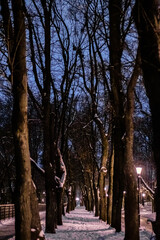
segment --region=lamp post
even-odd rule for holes
[[[140,210],[139,206],[140,200],[140,195],[139,197],[140,193],[140,188],[139,190],[140,184],[140,175],[142,171],[142,167],[136,167],[137,176],[138,180],[138,214],[139,228],[140,226]]]

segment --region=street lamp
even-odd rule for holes
[[[142,171],[142,167],[136,167],[136,169],[138,176],[140,175]]]
[[[142,167],[136,167],[136,170],[138,178],[138,214],[139,228],[140,226],[140,210],[139,206],[140,200],[139,202],[140,195],[139,197],[140,193],[140,188],[139,190],[140,184],[140,176],[142,171]]]
[[[144,207],[144,201],[146,194],[144,192],[142,195],[142,204]]]

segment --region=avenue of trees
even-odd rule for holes
[[[3,167],[0,171],[0,188],[7,186],[16,211],[15,220],[16,240],[45,239],[40,222],[36,192],[36,187],[32,179],[31,160],[38,168],[45,180],[46,208],[46,233],[56,233],[57,225],[62,225],[63,201],[67,196],[67,213],[75,208],[76,189],[80,189],[86,209],[90,211],[95,209],[95,215],[113,227],[117,232],[121,232],[121,212],[125,193],[125,240],[139,240],[138,196],[136,166],[138,158],[144,164],[151,163],[155,168],[157,185],[155,203],[157,229],[160,229],[160,168],[160,148],[159,103],[160,89],[159,74],[160,54],[159,50],[160,16],[159,10],[160,4],[158,0],[92,0],[76,0],[72,1],[62,0],[0,0],[0,90],[1,117],[0,128],[0,162]],[[160,240],[160,232],[156,231],[156,239]]]

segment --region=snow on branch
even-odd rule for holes
[[[100,123],[101,124],[103,124],[100,118],[99,118],[97,113],[95,114],[94,115],[94,119]]]
[[[67,172],[66,174],[66,169],[61,153],[59,149],[57,149],[58,154],[59,156],[60,166],[60,170],[62,173],[61,177],[60,178],[57,176],[55,176],[55,180],[57,184],[58,187],[62,188],[64,185],[66,178]],[[33,165],[34,165],[41,174],[45,174],[45,170],[38,166],[38,165],[31,157],[30,160]],[[51,169],[53,167],[51,163],[50,164]]]
[[[90,121],[84,126],[83,127],[84,130],[93,120],[92,120]]]
[[[106,138],[107,136],[108,138],[108,134],[106,132],[105,134],[105,130],[103,124],[103,123],[99,117],[98,116],[96,112],[94,115],[94,120],[96,123],[99,129],[102,139]]]
[[[55,179],[58,183],[58,184],[61,189],[64,185],[66,179],[67,171],[66,173],[66,168],[63,160],[62,155],[59,148],[57,148],[58,153],[59,157],[60,165],[60,170],[62,173],[62,174],[61,178],[60,178],[56,176]]]
[[[103,167],[100,168],[100,172],[107,173],[107,168],[103,166]]]
[[[144,180],[141,176],[138,177],[142,179],[141,180],[144,185],[149,192],[153,195],[155,194],[154,190],[152,190],[149,186]]]
[[[153,200],[154,200],[154,195],[152,194],[151,193],[145,186],[142,186],[142,190],[146,192],[147,192],[148,196]]]
[[[36,166],[37,169],[43,174],[45,174],[45,170],[38,166],[38,164],[34,161],[36,160],[33,160],[30,156],[30,160],[32,164],[33,162],[34,166]]]

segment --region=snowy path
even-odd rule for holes
[[[84,207],[81,207],[77,208],[69,214],[65,214],[67,215],[63,218],[63,225],[58,227],[57,231],[56,229],[56,234],[45,234],[46,238],[46,240],[50,240],[54,239],[59,240],[106,240],[104,239],[113,240],[120,240],[124,239],[124,234],[123,232],[117,233],[115,233],[115,229],[112,228],[108,225],[102,221],[100,221],[98,217],[94,217],[94,216],[93,212],[89,212],[84,209]],[[140,231],[140,239],[143,240],[149,240],[151,235],[151,234],[147,232],[144,230],[145,231]]]

